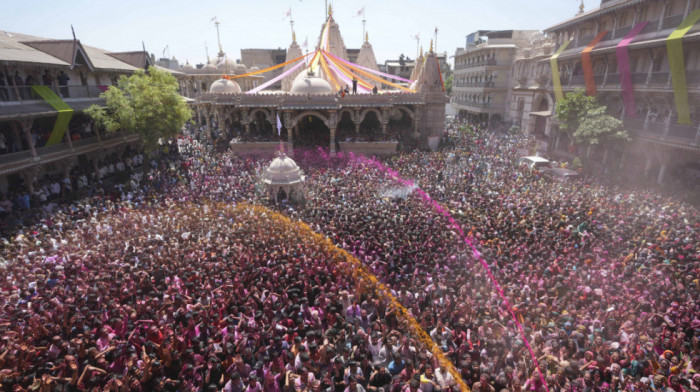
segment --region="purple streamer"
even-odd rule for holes
[[[345,63],[346,65],[350,65],[371,73],[382,76],[386,78],[393,79],[405,82],[411,84],[415,82],[413,81],[399,77],[394,75],[388,74],[368,68],[350,62],[337,57],[330,53],[326,52],[326,54],[341,62]]]
[[[637,24],[623,39],[616,47],[616,53],[618,60],[618,71],[620,76],[621,88],[621,93],[625,109],[625,116],[629,118],[637,118],[636,105],[634,97],[634,88],[631,77],[631,73],[628,52],[628,46],[639,33],[650,21],[645,21]]]
[[[274,78],[259,86],[246,92],[246,94],[254,94],[266,88],[280,80],[290,74],[298,68],[303,65],[305,65],[305,62],[300,60],[298,64]]]

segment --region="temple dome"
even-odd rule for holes
[[[226,94],[232,94],[241,93],[241,89],[239,85],[235,82],[230,80],[224,79],[220,79],[214,82],[213,82],[209,90],[209,93]]]
[[[216,73],[216,67],[214,64],[208,63],[202,69],[206,71],[210,71],[211,72]]]
[[[245,65],[243,64],[235,64],[232,69],[233,69],[235,74],[238,75],[242,75],[248,73],[248,71]]]
[[[333,94],[334,90],[328,82],[321,78],[315,75],[304,72],[301,72],[295,79],[291,86],[290,93],[295,94]]]
[[[283,151],[279,151],[276,156],[264,172],[261,177],[262,182],[269,185],[292,185],[304,182],[305,176],[294,160],[286,156],[286,155]]]
[[[194,68],[188,61],[183,67],[184,70],[194,70]]]

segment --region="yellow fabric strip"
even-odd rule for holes
[[[352,80],[353,77],[357,79],[359,84],[364,87],[371,90],[374,86],[370,84],[350,71],[346,68],[340,62],[335,60],[332,56],[324,56],[326,60],[331,62],[346,76]]]
[[[560,54],[564,51],[573,40],[563,43],[561,46],[550,59],[553,87],[555,95],[556,101],[563,100],[563,91],[560,78],[558,66],[558,58]]]
[[[73,109],[47,86],[33,85],[32,90],[59,112],[58,114],[52,131],[47,141],[46,146],[55,145],[61,143],[73,114]]]
[[[256,75],[277,69],[296,62],[300,60],[305,58],[314,53],[315,52],[311,52],[294,59],[277,65],[260,70],[240,75],[228,76],[227,79],[234,79],[243,77]]]
[[[354,66],[347,65],[347,67],[360,74],[371,79],[379,82],[383,84],[391,86],[407,92],[415,92],[415,91],[393,83],[387,81],[374,76]]]
[[[340,89],[340,85],[336,79],[336,77],[332,74],[327,65],[325,58],[325,56],[321,56],[320,61],[321,65],[324,72],[332,82],[335,88],[335,91],[338,91]]]
[[[688,31],[700,20],[700,9],[692,12],[669,36],[666,41],[670,70],[673,86],[679,124],[691,124],[685,64],[683,49],[683,38]]]

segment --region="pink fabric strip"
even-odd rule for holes
[[[623,101],[625,108],[625,116],[629,118],[636,118],[636,105],[634,97],[634,88],[632,83],[630,66],[628,52],[628,46],[639,33],[649,22],[647,21],[643,21],[634,26],[633,28],[616,47],[616,52],[618,63],[618,72],[620,76],[620,81],[622,90],[621,92]]]
[[[304,61],[299,61],[299,63],[287,71],[268,81],[257,87],[246,92],[246,94],[254,94],[264,89],[280,80],[286,76],[290,74],[302,65],[306,65]]]
[[[355,64],[337,57],[330,53],[327,54],[337,60],[344,63],[361,69],[368,72],[387,78],[402,81],[408,83],[415,83],[413,81],[399,77],[394,75],[388,74]]]

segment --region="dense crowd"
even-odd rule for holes
[[[373,164],[344,153],[336,159],[315,151],[296,150],[295,159],[307,174],[305,206],[275,205],[266,199],[256,180],[268,160],[253,157],[239,158],[188,142],[147,169],[138,183],[59,208],[41,222],[6,239],[2,249],[2,308],[0,324],[0,382],[5,390],[236,391],[428,392],[457,390],[456,381],[427,344],[411,333],[399,311],[346,275],[327,250],[271,213],[257,213],[246,205],[262,204],[309,226],[358,258],[385,284],[452,362],[467,385],[478,392],[652,390],[692,391],[700,389],[699,248],[700,219],[695,209],[647,191],[630,192],[589,182],[555,183],[517,166],[518,148],[527,145],[521,137],[452,123],[441,152],[412,152]],[[517,315],[514,321],[465,242],[433,207],[384,167],[393,167],[450,212],[482,254]],[[520,324],[544,374],[540,375],[517,329]]]

